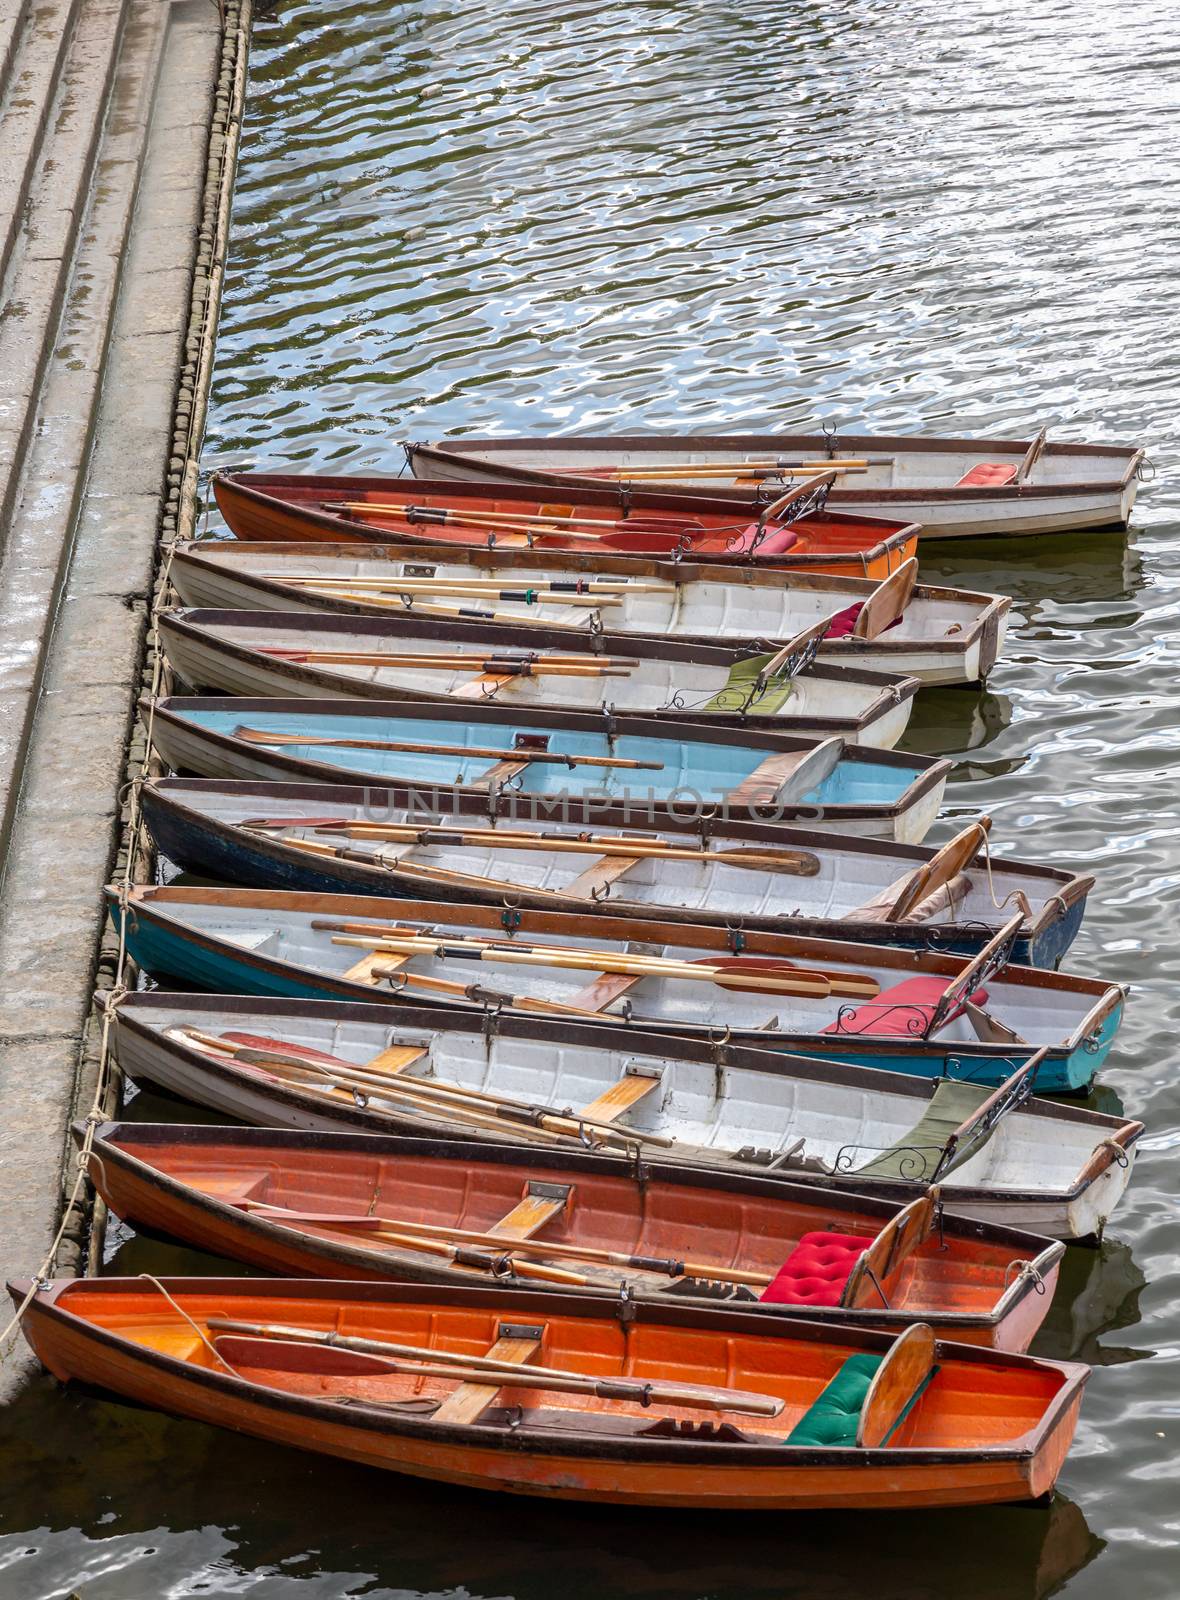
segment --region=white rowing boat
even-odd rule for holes
[[[163,613],[157,625],[173,670],[189,685],[238,695],[445,701],[591,713],[614,710],[706,727],[719,723],[819,738],[832,735],[876,748],[892,748],[905,732],[918,680],[808,661],[807,641],[749,655],[728,649],[604,635],[592,641],[551,629],[536,637],[515,628],[484,627],[477,635],[465,626],[411,617],[342,619],[329,614],[195,610]]]
[[[170,567],[172,582],[185,606],[241,610],[320,611],[341,616],[414,616],[476,627],[508,623],[530,632],[555,627],[587,635],[598,632],[746,649],[790,639],[826,618],[843,618],[818,644],[819,661],[917,678],[926,686],[971,683],[986,679],[1003,645],[1011,602],[1007,597],[920,584],[896,598],[884,626],[869,633],[868,603],[882,586],[863,578],[630,558],[612,562],[576,554],[424,547],[413,551],[383,545],[202,540],[178,545]]]
[[[455,438],[402,446],[414,476],[433,479],[512,481],[516,483],[630,483],[637,489],[688,490],[720,498],[728,494],[776,496],[786,484],[834,465],[840,477],[829,498],[832,510],[869,513],[921,524],[922,539],[991,535],[1019,535],[1124,527],[1129,520],[1145,455],[1139,447],[1049,442],[1044,429],[1031,439],[1001,440],[858,434],[747,434],[708,436],[683,433],[555,438]]]
[[[506,896],[533,908],[644,915],[824,938],[848,939],[973,954],[994,936],[1017,907],[1026,913],[1013,958],[1020,964],[1056,967],[1080,928],[1093,878],[1045,865],[985,855],[986,822],[970,824],[939,850],[757,823],[714,824],[707,830],[677,830],[673,818],[659,830],[592,820],[582,809],[541,821],[494,819],[459,802],[426,810],[388,805],[380,789],[319,784],[160,779],[144,786],[141,808],[160,853],[187,872],[245,886],[502,903]]]
[[[124,995],[112,1034],[119,1062],[129,1076],[253,1125],[351,1132],[407,1132],[556,1147],[534,1123],[519,1117],[497,1130],[359,1096],[335,1094],[305,1073],[302,1084],[200,1044],[191,1034],[262,1036],[339,1056],[360,1065],[381,1055],[404,1076],[493,1091],[527,1104],[584,1108],[620,1083],[657,1081],[659,1090],[620,1108],[611,1119],[622,1135],[618,1147],[643,1152],[625,1137],[644,1130],[672,1141],[650,1146],[649,1154],[727,1170],[763,1172],[906,1203],[937,1175],[948,1208],[962,1215],[1069,1239],[1099,1234],[1128,1185],[1141,1123],[1026,1096],[1027,1083],[1000,1099],[969,1084],[934,1084],[873,1069],[726,1047],[635,1032],[622,1041],[604,1029],[533,1018],[465,1019],[437,1008],[391,1009],[365,1004],[155,992]]]

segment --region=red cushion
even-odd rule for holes
[[[824,1029],[824,1033],[888,1036],[919,1037],[929,1025],[934,1009],[947,985],[947,980],[933,976],[915,976],[881,992],[876,998],[855,1008]],[[971,997],[974,1004],[985,1005],[988,997],[986,990],[978,989]],[[945,1020],[949,1022],[962,1013],[963,1006],[961,1002]]]
[[[803,1235],[771,1283],[759,1297],[762,1302],[787,1304],[837,1306],[855,1263],[872,1241],[862,1237],[828,1232],[811,1232]]]
[[[834,615],[824,636],[825,640],[834,640],[850,636],[854,631],[856,623],[864,607],[864,602],[856,602]],[[902,623],[903,618],[900,614],[882,631],[886,632]]]
[[[1008,485],[1014,480],[1018,469],[1015,464],[993,463],[981,463],[972,468],[958,480],[956,487],[999,487]]]

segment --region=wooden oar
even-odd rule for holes
[[[661,464],[636,468],[616,468],[577,474],[581,476],[593,476],[615,481],[686,479],[702,477],[737,478],[750,476],[767,477],[829,471],[842,474],[865,471],[872,465],[884,464],[863,459],[798,461],[771,461],[732,463],[685,463],[681,465]]]
[[[675,1144],[672,1138],[583,1116],[574,1110],[562,1111],[491,1091],[434,1079],[369,1070],[346,1061],[323,1062],[254,1046],[246,1046],[188,1029],[184,1033],[195,1042],[210,1045],[246,1064],[291,1069],[332,1078],[335,1082],[359,1088],[376,1098],[406,1097],[416,1099],[466,1103],[477,1113],[488,1106],[515,1114],[510,1120],[531,1119],[540,1127],[552,1126],[552,1131],[576,1134],[580,1127],[615,1138],[635,1138],[667,1148]]]
[[[314,733],[273,733],[240,725],[233,730],[233,736],[247,742],[276,746],[291,744],[451,756],[487,758],[523,763],[548,762],[570,766],[586,766],[663,771],[664,763],[616,757],[576,756],[528,748],[439,745],[422,742],[353,739],[336,736],[317,737]]]
[[[603,658],[600,663],[589,657],[578,660],[572,657],[565,659],[541,656],[536,659],[481,657],[472,654],[435,655],[424,653],[401,654],[355,651],[321,651],[272,646],[256,646],[258,653],[296,664],[351,665],[397,668],[403,670],[468,670],[499,675],[528,676],[584,676],[588,677],[631,676],[632,666],[612,664],[610,658]]]
[[[486,1107],[449,1100],[437,1094],[414,1092],[414,1086],[423,1090],[424,1080],[383,1080],[380,1086],[373,1086],[351,1074],[311,1062],[275,1058],[252,1061],[241,1055],[235,1058],[246,1066],[258,1066],[282,1083],[343,1098],[355,1105],[359,1095],[365,1103],[378,1102],[402,1114],[428,1118],[435,1123],[446,1120],[492,1132],[501,1138],[509,1136],[508,1119]],[[527,1131],[528,1138],[564,1145],[571,1141],[594,1145],[657,1142],[629,1129],[605,1128],[546,1113],[533,1117],[522,1105],[522,1116],[513,1123],[512,1132]]]
[[[407,589],[391,585],[381,590],[344,588],[326,583],[316,585],[294,585],[300,592],[317,597],[352,598],[372,605],[381,601],[399,603],[404,608],[425,598],[482,600],[521,604],[531,607],[542,603],[589,611],[624,605],[624,597],[614,594],[561,595],[542,590],[469,590],[460,586]],[[512,620],[516,621],[516,613],[506,613]]]
[[[673,536],[681,531],[706,532],[703,524],[697,518],[666,513],[660,516],[636,516],[625,518],[595,518],[569,513],[471,511],[460,507],[435,507],[410,504],[326,501],[321,504],[329,510],[395,516],[411,522],[442,524],[461,524],[506,527],[512,531],[567,530],[598,530],[594,536],[633,531],[668,533]]]
[[[625,838],[576,838],[551,834],[524,834],[492,829],[452,830],[440,827],[418,828],[411,824],[382,824],[346,819],[312,819],[291,818],[270,820],[247,819],[240,825],[252,828],[278,828],[309,827],[359,840],[387,840],[391,842],[480,848],[489,844],[512,850],[519,849],[644,859],[685,861],[735,866],[753,870],[779,870],[802,876],[815,876],[820,870],[819,858],[810,852],[771,849],[695,850],[667,845],[661,840],[653,843]]]
[[[309,574],[288,575],[281,572],[264,572],[256,575],[261,579],[302,587],[318,587],[328,584],[395,593],[460,595],[493,599],[528,594],[565,601],[584,600],[595,597],[611,599],[630,593],[652,593],[667,595],[675,593],[675,585],[598,579],[584,581],[521,578],[515,586],[507,586],[502,578],[402,578],[396,575],[373,577],[324,574],[320,576]]]
[[[378,953],[431,955],[437,959],[466,959],[504,965],[542,966],[563,970],[713,982],[723,988],[805,997],[826,998],[831,992],[830,982],[811,973],[797,978],[765,972],[747,977],[726,967],[699,962],[678,962],[670,959],[612,955],[606,952],[582,951],[561,947],[509,948],[453,938],[382,938],[375,942],[355,935],[334,935],[331,943],[371,949]]]
[[[505,611],[478,609],[470,606],[454,606],[432,603],[415,596],[393,598],[366,591],[359,592],[325,586],[305,591],[311,597],[347,601],[374,609],[386,609],[405,614],[509,624],[516,626],[543,627],[551,625],[550,619]],[[612,601],[586,601],[587,606],[596,607],[621,603]]]
[[[380,1232],[387,1227],[404,1234],[418,1234],[482,1246],[501,1247],[514,1257],[522,1253],[573,1259],[678,1277],[703,1278],[763,1287],[771,1283],[773,1275],[670,1257],[654,1257],[613,1251],[571,1243],[547,1241],[536,1237],[518,1240],[491,1232],[463,1229],[445,1224],[425,1223],[371,1216],[341,1216],[330,1213],[302,1213],[261,1201],[245,1199],[232,1202],[236,1207],[250,1211],[287,1212],[290,1216],[278,1216],[275,1220],[292,1223],[301,1222],[363,1232]]]
[[[732,1411],[744,1414],[774,1417],[784,1408],[782,1399],[751,1391],[625,1378],[593,1379],[577,1372],[526,1363],[510,1363],[444,1350],[308,1329],[295,1325],[258,1323],[223,1317],[207,1318],[209,1330],[354,1351],[379,1356],[395,1363],[412,1362],[417,1375],[496,1383],[497,1387],[529,1387],[581,1393],[648,1406],[654,1402],[688,1408]]]

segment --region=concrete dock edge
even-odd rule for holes
[[[170,542],[194,528],[200,450],[219,307],[249,46],[251,0],[232,0],[220,10],[208,0],[75,0],[51,60],[36,26],[44,16],[18,0],[0,79],[0,139],[35,67],[53,104],[31,131],[22,227],[3,272],[4,303],[32,307],[0,336],[38,341],[25,396],[0,381],[0,660],[0,1031],[0,1263],[6,1274],[75,1275],[101,1258],[102,1219],[87,1185],[64,1216],[79,1171],[68,1126],[91,1111],[99,1083],[101,1022],[91,998],[119,981],[101,899],[106,880],[123,874],[135,842],[128,829],[130,782],[143,769],[144,733],[133,724],[135,698],[157,673],[152,622]],[[70,154],[88,165],[72,175],[73,223],[50,276],[40,270],[43,248],[28,228],[37,215],[39,172],[63,167]],[[101,93],[74,145],[39,152],[35,142],[70,124],[61,107]],[[13,1394],[33,1365],[23,1342],[9,1339],[0,1353],[0,1401]],[[67,74],[95,53],[92,35],[106,42],[98,78],[71,86]],[[118,1088],[108,1076],[101,1108],[114,1111]],[[26,285],[50,284],[43,306],[25,292]],[[132,875],[147,875],[153,864],[138,856]]]

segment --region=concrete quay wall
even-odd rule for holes
[[[135,698],[153,669],[147,638],[162,548],[191,527],[248,51],[249,0],[14,0],[0,0],[0,1266],[6,1276],[32,1274],[55,1252],[54,1273],[83,1271],[88,1197],[62,1217],[78,1171],[67,1128],[94,1101],[98,1036],[92,991],[115,978],[101,889],[126,855],[127,776],[142,754],[142,733],[132,738]],[[0,1349],[0,1401],[32,1370],[23,1340]]]

